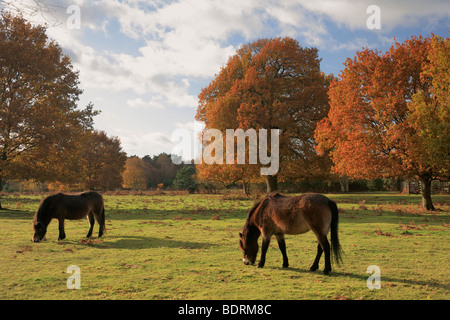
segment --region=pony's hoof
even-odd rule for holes
[[[309,270],[309,271],[314,272],[318,269],[318,267],[312,266]]]
[[[284,264],[283,263],[282,268],[288,268],[289,266],[289,264]]]
[[[325,275],[329,275],[331,271],[332,270],[324,270],[323,273]]]
[[[258,263],[257,268],[263,268],[264,266],[264,264],[259,264]]]

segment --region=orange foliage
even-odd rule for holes
[[[147,188],[149,172],[151,168],[151,165],[140,158],[135,156],[136,157],[131,157],[127,159],[125,165],[125,169],[122,175],[123,181],[123,187],[136,190],[141,190]]]
[[[92,129],[93,116],[97,114],[89,104],[85,110],[78,109],[77,102],[82,90],[78,88],[78,72],[74,71],[69,57],[65,55],[59,45],[47,37],[44,26],[34,26],[21,17],[2,12],[0,16],[0,160],[0,189],[2,178],[35,179],[42,181],[58,180],[64,174],[68,164],[65,160],[72,157],[74,143],[82,131]]]
[[[366,49],[358,53],[354,59],[348,58],[338,80],[332,82],[329,90],[330,110],[327,117],[318,124],[315,134],[318,152],[322,154],[328,152],[333,160],[333,172],[355,178],[372,178],[393,176],[416,177],[429,187],[431,180],[440,177],[449,177],[450,131],[449,93],[450,55],[449,38],[445,39],[434,36],[425,38],[419,37],[412,37],[403,43],[397,43],[384,53]]]
[[[444,105],[436,102],[443,98],[442,93],[432,93],[433,78],[429,71],[432,38],[413,37],[402,44],[398,43],[384,54],[367,49],[358,53],[354,59],[347,59],[344,70],[339,79],[331,84],[329,92],[330,102],[330,110],[327,118],[322,120],[318,125],[315,136],[318,143],[317,150],[321,153],[329,151],[334,163],[333,170],[337,173],[357,178],[374,178],[382,176],[414,175],[418,176],[432,170],[438,175],[441,168],[433,168],[433,163],[424,162],[422,156],[427,147],[421,143],[419,137],[427,123],[431,122],[434,116],[441,125],[433,129],[448,133],[448,101]],[[440,146],[448,145],[448,135],[446,140],[437,141]],[[421,108],[417,105],[421,103],[426,104]],[[446,76],[448,84],[448,65]],[[445,112],[447,120],[443,119]],[[448,93],[444,95],[448,100]],[[440,121],[438,114],[442,114]]]
[[[225,135],[225,129],[280,129],[280,171],[277,176],[281,179],[298,177],[309,173],[306,169],[310,164],[319,161],[313,147],[313,135],[317,121],[324,117],[328,110],[327,87],[331,79],[320,72],[320,62],[317,49],[302,47],[295,39],[287,38],[262,39],[242,46],[221,70],[215,78],[199,95],[199,105],[197,110],[196,119],[205,123],[205,129],[216,128]],[[222,165],[220,169],[214,166],[198,166],[200,177],[217,177],[221,180],[233,181],[240,177],[250,179],[257,178],[252,167],[248,165]],[[301,163],[299,171],[287,170],[294,164]]]

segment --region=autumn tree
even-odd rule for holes
[[[108,137],[105,132],[96,130],[87,130],[78,134],[75,140],[69,145],[64,148],[63,155],[56,164],[50,163],[56,159],[53,155],[40,159],[45,163],[53,168],[55,171],[52,176],[46,175],[41,178],[40,181],[52,182],[51,185],[59,186],[63,189],[80,190],[110,190],[122,187],[122,174],[125,168],[126,154],[122,149],[120,141],[117,137]],[[50,148],[47,152],[53,152]]]
[[[3,13],[0,17],[0,187],[2,179],[9,178],[36,178],[41,181],[44,176],[54,174],[53,165],[57,165],[68,146],[73,142],[74,138],[78,133],[92,128],[92,117],[97,113],[90,107],[83,110],[77,109],[76,103],[82,91],[78,87],[78,72],[74,71],[68,56],[64,54],[58,44],[47,37],[44,27],[31,25],[22,18],[13,16],[7,13]],[[49,157],[54,157],[51,162]]]
[[[165,186],[170,186],[175,178],[177,172],[182,165],[175,164],[172,160],[172,155],[165,153],[161,153],[152,157],[148,155],[144,156],[142,159],[150,165],[150,169],[148,179],[148,183],[147,187],[157,187],[161,183]]]
[[[123,187],[129,189],[139,190],[147,188],[149,173],[151,167],[149,163],[136,156],[132,156],[134,157],[129,157],[126,161],[125,165],[125,169],[122,176],[123,180]]]
[[[314,149],[313,135],[316,123],[328,113],[327,88],[330,80],[320,70],[320,61],[317,48],[304,48],[295,39],[288,38],[263,39],[244,45],[229,60],[212,82],[200,92],[196,119],[205,123],[205,130],[212,128],[220,130],[225,135],[225,129],[241,129],[245,131],[251,128],[256,130],[263,129],[279,129],[280,135],[279,139],[280,169],[277,174],[265,176],[268,192],[277,190],[277,181],[307,175],[308,167],[318,159]],[[294,163],[298,165],[299,170],[293,173],[286,170]],[[258,168],[263,166],[258,159]],[[210,170],[216,170],[212,165]]]
[[[196,165],[197,176],[201,181],[218,182],[223,186],[227,188],[236,184],[241,184],[244,192],[247,196],[249,193],[250,183],[257,181],[260,177],[258,168],[254,166],[250,165],[237,164],[232,165],[216,164],[207,164],[203,163]]]
[[[431,180],[449,177],[450,160],[449,63],[450,59],[449,40],[434,36],[432,37],[412,37],[403,43],[397,43],[384,53],[367,49],[358,52],[354,59],[348,58],[338,80],[332,83],[329,90],[330,106],[328,117],[319,123],[315,135],[318,144],[317,149],[320,153],[328,153],[333,160],[333,172],[355,178],[402,177],[419,179],[422,184],[422,204],[428,210],[434,210],[431,198]]]
[[[77,158],[81,171],[78,173],[80,182],[84,189],[105,189],[107,190],[121,187],[122,183],[122,173],[124,170],[126,159],[126,155],[121,148],[120,141],[117,137],[108,137],[106,132],[94,130],[85,132],[80,138],[78,145],[79,153]]]
[[[226,188],[236,184],[241,184],[243,188],[243,192],[247,195],[249,194],[250,183],[262,181],[260,174],[259,166],[256,164],[249,164],[249,152],[250,148],[248,139],[244,140],[245,146],[245,164],[239,164],[237,161],[237,156],[233,155],[232,164],[228,164],[206,163],[201,163],[196,165],[196,170],[197,178],[203,181],[216,182],[221,184]],[[222,143],[226,150],[227,137],[222,135]],[[232,146],[236,155],[237,152],[237,144]],[[236,140],[234,136],[232,140]]]

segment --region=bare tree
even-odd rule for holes
[[[55,2],[51,3],[49,1],[39,0],[0,0],[0,11],[7,11],[15,15],[17,14],[23,17],[25,17],[31,22],[35,22],[34,19],[40,22],[43,20],[49,26],[56,26],[62,24],[55,14],[57,10],[63,8]]]

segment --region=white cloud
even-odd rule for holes
[[[202,131],[204,127],[202,123],[194,121],[190,121],[186,123],[176,122],[173,131],[165,133],[166,132],[156,131],[146,132],[139,130],[121,129],[117,129],[114,134],[120,138],[122,146],[127,152],[130,155],[136,155],[141,156],[158,154],[162,152],[173,152],[184,156],[183,159],[188,160],[193,159],[198,153],[201,147],[199,140],[199,135]]]
[[[226,40],[236,34],[248,40],[271,34],[280,34],[303,38],[306,45],[319,47],[330,46],[335,50],[360,48],[361,42],[358,38],[348,43],[335,43],[323,19],[329,19],[338,25],[361,30],[366,28],[367,8],[372,2],[368,0],[245,0],[188,0],[168,2],[135,0],[100,0],[96,1],[78,0],[46,1],[52,11],[43,17],[35,14],[34,19],[41,23],[50,15],[62,23],[47,30],[71,56],[75,66],[80,72],[81,87],[119,91],[132,90],[139,96],[131,99],[131,106],[142,105],[137,99],[145,95],[158,96],[146,102],[148,106],[159,107],[166,105],[196,107],[196,93],[190,92],[190,86],[183,83],[182,79],[210,79],[237,49]],[[392,1],[382,0],[377,2],[381,9],[382,27],[388,29],[398,25],[406,25],[422,17],[433,15],[437,17],[449,15],[449,7],[442,1]],[[123,35],[139,40],[143,43],[135,54],[119,52],[117,48],[107,49],[97,48],[83,44],[83,39],[90,33],[97,32],[107,33],[113,21],[117,22]],[[70,30],[64,25],[68,15],[65,10],[71,3],[81,6],[81,30]],[[34,0],[19,0],[22,5],[30,5]],[[113,40],[114,35],[108,34]]]
[[[117,129],[117,135],[121,142],[122,147],[126,151],[128,155],[137,155],[141,157],[148,155],[155,155],[163,152],[167,152],[168,148],[172,148],[174,144],[168,135],[162,132],[157,131],[151,132],[147,132],[131,130],[127,129],[128,130]]]
[[[304,38],[307,44],[311,46],[320,46],[330,37],[324,25],[321,16],[306,10],[300,3],[293,1],[281,1],[279,2],[273,2],[270,6],[266,8],[266,12],[278,22],[282,34],[287,36],[296,37],[300,35]]]
[[[75,68],[80,70],[80,85],[85,91],[106,96],[112,91],[124,96],[120,103],[126,103],[125,108],[116,106],[115,110],[123,109],[131,113],[130,108],[149,113],[164,109],[170,118],[175,108],[188,107],[195,111],[199,86],[206,85],[234,53],[240,42],[248,42],[262,37],[289,36],[297,38],[302,45],[314,46],[331,51],[358,50],[365,46],[386,45],[393,42],[389,31],[398,26],[409,27],[426,18],[430,26],[440,19],[450,17],[450,7],[447,0],[426,1],[350,0],[177,0],[171,1],[149,0],[45,0],[50,11],[33,15],[31,20],[37,23],[53,22],[47,32],[51,38],[55,39],[71,58]],[[155,154],[170,147],[170,134],[158,131],[154,132],[135,131],[132,122],[121,128],[111,128],[112,132],[117,132],[126,151],[130,154]],[[360,35],[348,36],[353,30],[366,31],[367,7],[374,3],[380,6],[382,30],[369,40]],[[65,23],[68,16],[65,9],[73,3],[81,7],[81,29],[69,30]],[[15,0],[15,5],[24,7],[35,4],[35,0]],[[336,31],[331,27],[348,33],[341,41],[336,39]],[[189,124],[173,123],[173,130]],[[133,43],[136,47],[129,49],[129,43]],[[178,113],[188,112],[184,109]]]
[[[347,27],[353,30],[362,30],[366,28],[366,21],[369,16],[366,12],[368,6],[375,4],[380,7],[382,28],[385,32],[389,31],[398,26],[412,26],[420,19],[428,19],[432,16],[439,18],[448,18],[450,15],[450,7],[447,0],[431,0],[427,1],[417,0],[379,0],[375,1],[371,0],[297,0],[297,3],[301,5],[307,10],[313,13],[321,14],[326,16],[339,25]]]
[[[145,101],[139,97],[138,98],[127,100],[127,105],[132,108],[155,108],[162,109],[165,107],[164,106],[158,99],[152,98],[151,100],[147,101]]]
[[[370,48],[376,46],[373,44],[369,44],[367,40],[363,38],[356,38],[351,41],[347,42],[342,42],[338,44],[335,44],[330,47],[330,50],[334,51],[343,50],[354,51],[358,51],[362,49],[367,47]]]

